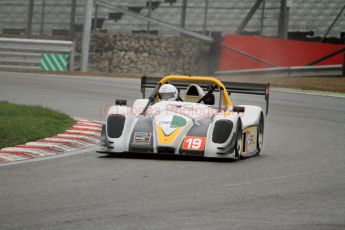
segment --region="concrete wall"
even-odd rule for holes
[[[191,38],[181,37],[167,37],[154,35],[125,33],[113,35],[101,32],[93,32],[91,42],[89,71],[114,72],[118,73],[163,74],[197,74],[205,71],[202,64],[202,57],[207,56],[208,48],[204,43]],[[77,45],[78,52],[80,50],[80,38]]]

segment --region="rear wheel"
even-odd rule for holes
[[[259,125],[257,131],[257,148],[256,155],[259,155],[261,151],[263,144],[264,127],[264,122],[263,115],[261,112],[260,117]]]
[[[237,123],[236,134],[237,139],[236,143],[235,152],[235,160],[239,160],[241,157],[242,141],[242,126],[240,118]]]

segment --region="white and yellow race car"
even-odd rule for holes
[[[144,99],[136,99],[131,107],[127,106],[126,100],[116,100],[116,104],[109,109],[105,125],[102,130],[102,148],[96,152],[110,154],[132,152],[136,153],[174,155],[184,155],[217,158],[231,158],[235,160],[260,154],[263,143],[265,117],[268,111],[269,93],[269,84],[236,83],[222,82],[215,77],[182,76],[170,75],[160,79],[142,76],[141,83],[141,91]],[[266,103],[266,112],[260,106],[248,105],[234,105],[229,94],[238,93],[264,95]],[[168,84],[178,88],[178,96],[172,100],[163,97],[162,89]],[[146,89],[151,89],[151,95],[145,99]]]

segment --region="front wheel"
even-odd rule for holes
[[[236,143],[235,154],[235,160],[237,160],[241,159],[242,140],[242,126],[240,118],[237,123],[236,134],[237,139]]]
[[[256,155],[259,155],[261,151],[263,144],[264,128],[264,122],[263,115],[261,112],[260,117],[259,125],[257,131],[257,148]]]

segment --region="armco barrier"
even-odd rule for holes
[[[0,69],[10,69],[33,70],[40,70],[65,71],[68,64],[70,72],[74,70],[74,56],[75,51],[74,42],[70,41],[49,40],[33,39],[4,38],[3,38],[0,38]],[[64,62],[59,59],[53,58],[48,65],[42,65],[41,63],[47,55],[51,57],[65,57],[62,59],[68,62],[64,67]],[[47,67],[45,70],[44,66]],[[51,63],[56,61],[56,63]]]
[[[238,70],[230,71],[220,71],[216,72],[216,75],[221,76],[244,77],[242,76],[265,77],[296,77],[300,76],[311,77],[342,77],[342,65],[325,65],[323,66],[305,66],[283,67],[270,68],[260,69]]]

